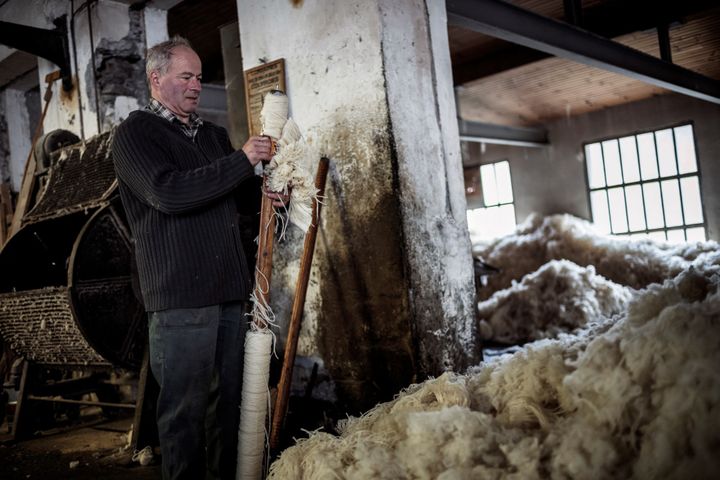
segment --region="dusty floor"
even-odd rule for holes
[[[127,443],[127,434],[132,423],[132,417],[112,420],[99,419],[79,426],[48,432],[36,438],[16,443],[0,443],[0,476],[3,480],[28,479],[57,480],[90,479],[116,480],[127,479],[154,480],[161,478],[160,466],[156,460],[146,467],[132,461],[132,452],[124,448]],[[2,434],[8,432],[3,424]]]

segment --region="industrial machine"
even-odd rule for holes
[[[147,332],[142,305],[134,287],[132,244],[119,198],[110,149],[113,132],[106,132],[85,142],[57,148],[58,140],[69,136],[55,133],[55,140],[44,138],[37,144],[45,147],[34,153],[38,169],[25,175],[35,174],[34,188],[24,194],[32,196],[20,227],[6,243],[0,253],[0,335],[9,349],[25,361],[14,418],[13,437],[23,437],[23,418],[38,418],[27,414],[31,406],[44,402],[75,404],[88,403],[86,392],[94,392],[97,404],[105,409],[136,408],[136,404],[118,402],[109,392],[110,373],[118,370],[139,371],[143,364]]]

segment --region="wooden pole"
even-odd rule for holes
[[[312,211],[312,221],[305,238],[303,254],[301,261],[298,281],[296,287],[291,316],[289,324],[283,362],[271,427],[270,447],[271,451],[277,448],[279,441],[280,433],[286,414],[293,369],[305,300],[310,274],[318,226],[321,204],[314,199]],[[329,162],[327,158],[321,158],[316,175],[315,186],[319,190],[318,194],[321,198],[324,194]]]
[[[13,209],[9,183],[1,183],[0,186],[0,249],[4,244],[6,239],[8,238],[9,228],[12,222]]]
[[[257,264],[255,274],[255,294],[256,302],[262,307],[257,312],[264,311],[269,305],[269,296],[272,272],[272,260],[275,230],[275,220],[272,200],[263,194],[261,202],[260,225],[258,244],[258,253]],[[255,315],[253,321],[258,328],[263,329],[267,327],[265,320],[261,315]],[[263,190],[267,191],[267,174],[263,179]]]

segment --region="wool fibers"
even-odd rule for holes
[[[637,289],[641,289],[652,283],[661,283],[666,279],[671,278],[687,267],[696,259],[701,259],[719,249],[717,242],[705,242],[673,244],[646,239],[640,240],[609,236],[599,234],[589,222],[566,214],[543,217],[533,214],[522,224],[518,226],[515,233],[495,240],[487,245],[474,247],[474,253],[490,264],[501,269],[500,274],[489,276],[487,286],[479,289],[478,296],[480,300],[486,300],[496,291],[509,287],[513,280],[519,280],[525,275],[535,271],[551,259],[566,259],[582,266],[595,265],[596,273],[616,283]]]
[[[509,288],[495,292],[490,298],[478,304],[479,330],[483,339],[508,344],[520,344],[539,339],[556,337],[560,333],[574,330],[599,317],[610,317],[625,310],[634,292],[631,288],[619,285],[596,274],[593,266],[581,267],[567,260],[551,260],[535,272],[527,274],[518,284],[514,282]]]
[[[276,479],[460,479],[473,478],[516,479],[715,478],[720,468],[720,262],[718,251],[691,262],[672,278],[643,289],[630,300],[627,310],[611,318],[601,315],[574,332],[532,342],[514,354],[497,357],[462,374],[450,373],[403,390],[393,401],[381,404],[359,418],[349,418],[342,426],[339,437],[318,431],[285,451],[271,467],[269,478]]]

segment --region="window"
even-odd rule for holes
[[[509,161],[501,161],[480,166],[480,175],[481,203],[482,207],[467,210],[467,218],[472,244],[514,232],[516,224],[513,195],[511,181]]]
[[[593,222],[605,233],[635,237],[648,237],[676,242],[706,240],[706,233],[692,124],[687,124],[671,128],[586,144],[585,151],[587,177]]]

